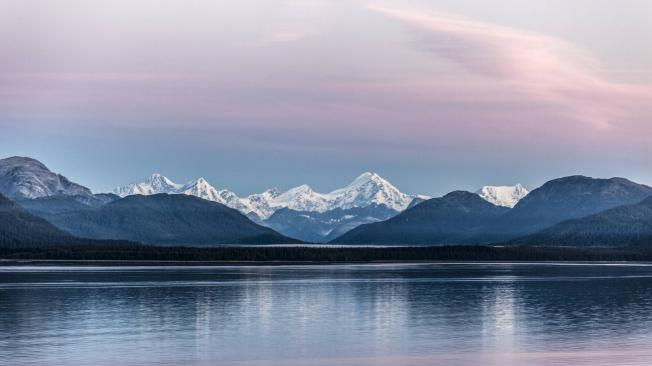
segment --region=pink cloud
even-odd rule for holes
[[[623,127],[627,120],[637,119],[642,110],[641,106],[652,102],[652,89],[648,86],[622,84],[611,82],[600,76],[600,63],[589,54],[571,43],[556,38],[499,25],[482,22],[447,13],[428,13],[403,8],[368,5],[367,8],[385,15],[404,24],[417,32],[422,46],[437,57],[453,63],[470,73],[476,75],[476,84],[485,85],[499,93],[513,93],[512,97],[556,105],[559,113],[566,117],[589,125],[601,130]]]
[[[326,1],[318,0],[284,0],[278,15],[262,37],[262,44],[280,44],[297,42],[323,33],[327,29],[326,20],[332,12],[332,5]]]
[[[578,47],[557,38],[444,13],[425,13],[406,8],[370,6],[351,20],[338,19],[348,32],[359,19],[373,18],[374,27],[359,27],[359,34],[334,33],[336,11],[322,1],[289,1],[263,25],[235,40],[253,41],[257,47],[237,47],[215,40],[219,56],[198,57],[193,52],[167,67],[142,68],[128,57],[159,55],[148,50],[146,54],[113,49],[113,53],[127,60],[119,67],[85,60],[79,73],[68,72],[68,68],[45,67],[46,73],[0,74],[0,107],[5,115],[18,115],[36,125],[97,126],[164,128],[193,128],[214,131],[217,136],[264,136],[270,146],[294,146],[298,148],[371,151],[371,155],[392,155],[389,145],[419,157],[438,146],[450,146],[463,152],[476,147],[514,146],[519,151],[554,146],[604,151],[602,142],[623,146],[625,141],[648,147],[645,139],[651,132],[652,108],[650,86],[613,83],[603,76],[599,61]],[[404,42],[404,30],[410,30],[418,42]],[[177,50],[173,43],[164,43],[157,48]],[[156,66],[166,56],[147,63]],[[383,42],[372,42],[381,35]]]

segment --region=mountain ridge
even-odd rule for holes
[[[410,195],[403,193],[390,183],[375,173],[365,172],[357,177],[345,187],[334,190],[328,193],[320,193],[315,191],[309,186],[304,184],[287,190],[283,192],[275,188],[269,189],[261,193],[253,194],[246,197],[240,197],[230,190],[215,188],[203,178],[196,179],[185,184],[179,184],[166,177],[154,174],[143,183],[133,183],[126,186],[116,188],[113,192],[123,197],[133,194],[151,194],[164,193],[192,195],[212,201],[222,203],[247,215],[253,213],[261,220],[269,219],[276,210],[287,208],[297,211],[317,212],[321,213],[338,208],[344,209],[374,205],[384,205],[394,210],[401,211],[408,207],[414,198],[426,196]]]
[[[463,191],[455,191],[439,198],[434,198],[420,203],[385,221],[359,226],[330,242],[340,244],[411,244],[420,245],[477,243],[465,237],[468,232],[498,217],[508,211],[508,208],[493,205],[474,193]]]
[[[505,235],[505,239],[510,239],[536,232],[566,220],[578,218],[594,214],[618,206],[638,203],[652,194],[652,187],[636,183],[624,178],[617,177],[611,178],[595,178],[579,175],[574,175],[550,180],[531,192],[521,200],[507,214],[494,224],[494,231],[502,231],[510,235]]]
[[[536,233],[509,241],[505,244],[512,245],[537,245],[560,246],[631,246],[647,244],[652,244],[652,196],[651,196],[636,204],[617,206],[595,214],[575,219],[566,220]]]
[[[245,244],[270,243],[280,244],[299,243],[299,241],[285,237],[271,229],[257,224],[236,210],[216,202],[205,200],[194,196],[162,193],[153,195],[132,195],[95,208],[49,215],[44,217],[56,226],[77,236],[105,240],[130,240],[149,244],[172,245],[202,245],[247,243]]]
[[[510,209],[505,207],[502,213],[498,214],[488,211],[486,217],[475,218],[464,214],[466,202],[450,199],[463,197],[468,202],[474,201],[469,192],[453,192],[439,199],[433,199],[420,203],[389,220],[356,228],[333,241],[334,243],[347,244],[401,243],[406,244],[475,244],[503,242],[529,235],[569,219],[575,219],[594,214],[619,206],[637,203],[652,194],[652,187],[635,183],[623,178],[600,179],[582,176],[571,176],[551,180],[531,192]],[[491,206],[497,207],[479,196],[475,195],[480,200]],[[478,210],[483,206],[476,204]]]

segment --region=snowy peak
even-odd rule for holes
[[[301,185],[283,192],[276,188],[269,189],[261,193],[251,195],[247,197],[239,197],[234,193],[225,189],[219,190],[210,185],[204,178],[199,178],[184,185],[180,185],[159,174],[153,174],[147,181],[118,188],[114,192],[122,197],[134,194],[146,195],[159,193],[180,194],[192,195],[204,199],[217,202],[238,210],[244,214],[249,215],[255,214],[259,219],[268,219],[277,209],[288,208],[296,211],[325,212],[337,208],[348,209],[356,207],[362,208],[373,205],[382,205],[397,211],[401,211],[408,207],[415,197],[401,192],[393,185],[374,172],[365,172],[357,177],[349,184],[343,188],[335,190],[329,193],[321,193],[314,191],[309,185]]]
[[[265,191],[262,193],[254,195],[249,196],[250,198],[254,196],[259,196],[264,197],[275,198],[281,195],[283,192],[278,189],[279,188],[274,187]]]
[[[247,198],[242,199],[243,204],[249,205],[249,211],[245,213],[247,214],[254,212],[258,218],[268,218],[274,213],[275,209],[270,206],[271,202],[283,193],[277,188],[271,188],[261,193],[249,195]]]
[[[175,183],[166,177],[158,173],[155,173],[150,176],[146,182],[151,188],[152,190],[162,192],[175,190],[180,188],[182,185]]]
[[[220,203],[237,210],[244,214],[249,214],[256,211],[246,198],[240,198],[232,191],[225,189],[215,189],[205,178],[200,178],[190,182],[174,193],[181,194],[192,195],[204,199]]]
[[[415,197],[403,193],[390,183],[382,178],[378,174],[371,172],[365,172],[344,188],[333,191],[327,195],[333,200],[335,207],[346,209],[356,207],[365,207],[373,204],[384,205],[397,211],[401,211],[408,207]]]
[[[191,195],[207,200],[212,201],[223,203],[223,198],[219,191],[211,185],[203,178],[199,178],[195,180],[188,183],[179,189],[171,193]]]
[[[372,205],[382,205],[398,211],[405,210],[414,197],[402,193],[398,189],[375,173],[371,172],[365,172],[354,179],[351,183],[344,187],[325,194],[316,192],[309,185],[302,185],[291,189],[267,200],[267,208],[261,217],[269,217],[275,209],[286,208],[298,211],[323,212],[338,208],[347,209],[358,207],[366,207]]]
[[[289,208],[298,211],[304,211],[323,212],[329,209],[329,203],[327,198],[323,195],[314,191],[309,185],[302,185],[297,187],[292,188],[272,199],[269,203],[271,208]]]
[[[478,195],[487,201],[495,205],[512,208],[523,198],[528,195],[529,191],[519,183],[514,186],[485,186],[476,192]]]
[[[116,188],[116,189],[112,192],[121,197],[138,194],[143,195],[150,195],[162,193],[171,193],[181,188],[183,186],[176,183],[164,176],[158,173],[153,173],[146,181],[139,183],[132,183],[126,186]]]
[[[385,183],[390,184],[382,178],[377,174],[373,172],[365,172],[354,179],[354,181],[346,187],[351,187],[363,185],[372,182],[379,184],[381,184]]]
[[[201,177],[184,184],[178,184],[161,174],[155,173],[150,176],[145,182],[139,183],[134,183],[124,187],[117,188],[114,192],[122,197],[139,194],[142,195],[150,195],[163,193],[172,194],[182,194],[195,196],[207,200],[220,203],[232,208],[236,209],[245,214],[253,212],[259,215],[255,208],[250,204],[248,199],[238,197],[235,193],[225,189],[218,190],[208,182],[205,178]]]

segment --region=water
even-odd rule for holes
[[[652,266],[642,265],[444,264],[417,265],[362,265],[251,267],[113,267],[0,267],[0,364],[9,365],[435,365],[652,365]]]

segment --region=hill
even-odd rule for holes
[[[90,244],[92,242],[77,238],[57,228],[45,220],[30,213],[21,207],[0,194],[0,245],[21,246],[36,246],[84,244]]]
[[[463,191],[457,191],[448,194],[444,197],[427,200],[413,207],[386,221],[359,226],[336,239],[331,243],[352,244],[416,244],[420,245],[433,244],[462,243],[476,242],[476,239],[469,238],[469,232],[494,220],[507,212],[508,208],[496,206],[486,201],[476,194]],[[488,237],[485,241],[491,241]]]
[[[186,195],[157,194],[150,196],[136,195],[117,200],[96,208],[63,213],[49,216],[48,219],[55,225],[77,236],[98,239],[120,239],[137,241],[152,244],[176,244],[203,245],[233,243],[261,244],[294,243],[299,242],[283,236],[268,228],[256,224],[237,211],[221,204]]]
[[[574,219],[592,215],[617,206],[635,204],[652,195],[652,187],[635,183],[623,178],[598,179],[584,176],[570,176],[552,180],[531,192],[526,196],[511,210],[494,222],[478,231],[477,235],[483,236],[502,237],[505,241],[534,233],[566,220]]]
[[[583,218],[564,221],[540,232],[507,242],[507,244],[520,245],[542,245],[551,246],[555,245],[568,246],[607,246],[616,247],[625,246],[648,245],[652,244],[652,196],[637,204],[620,206],[592,215]]]

